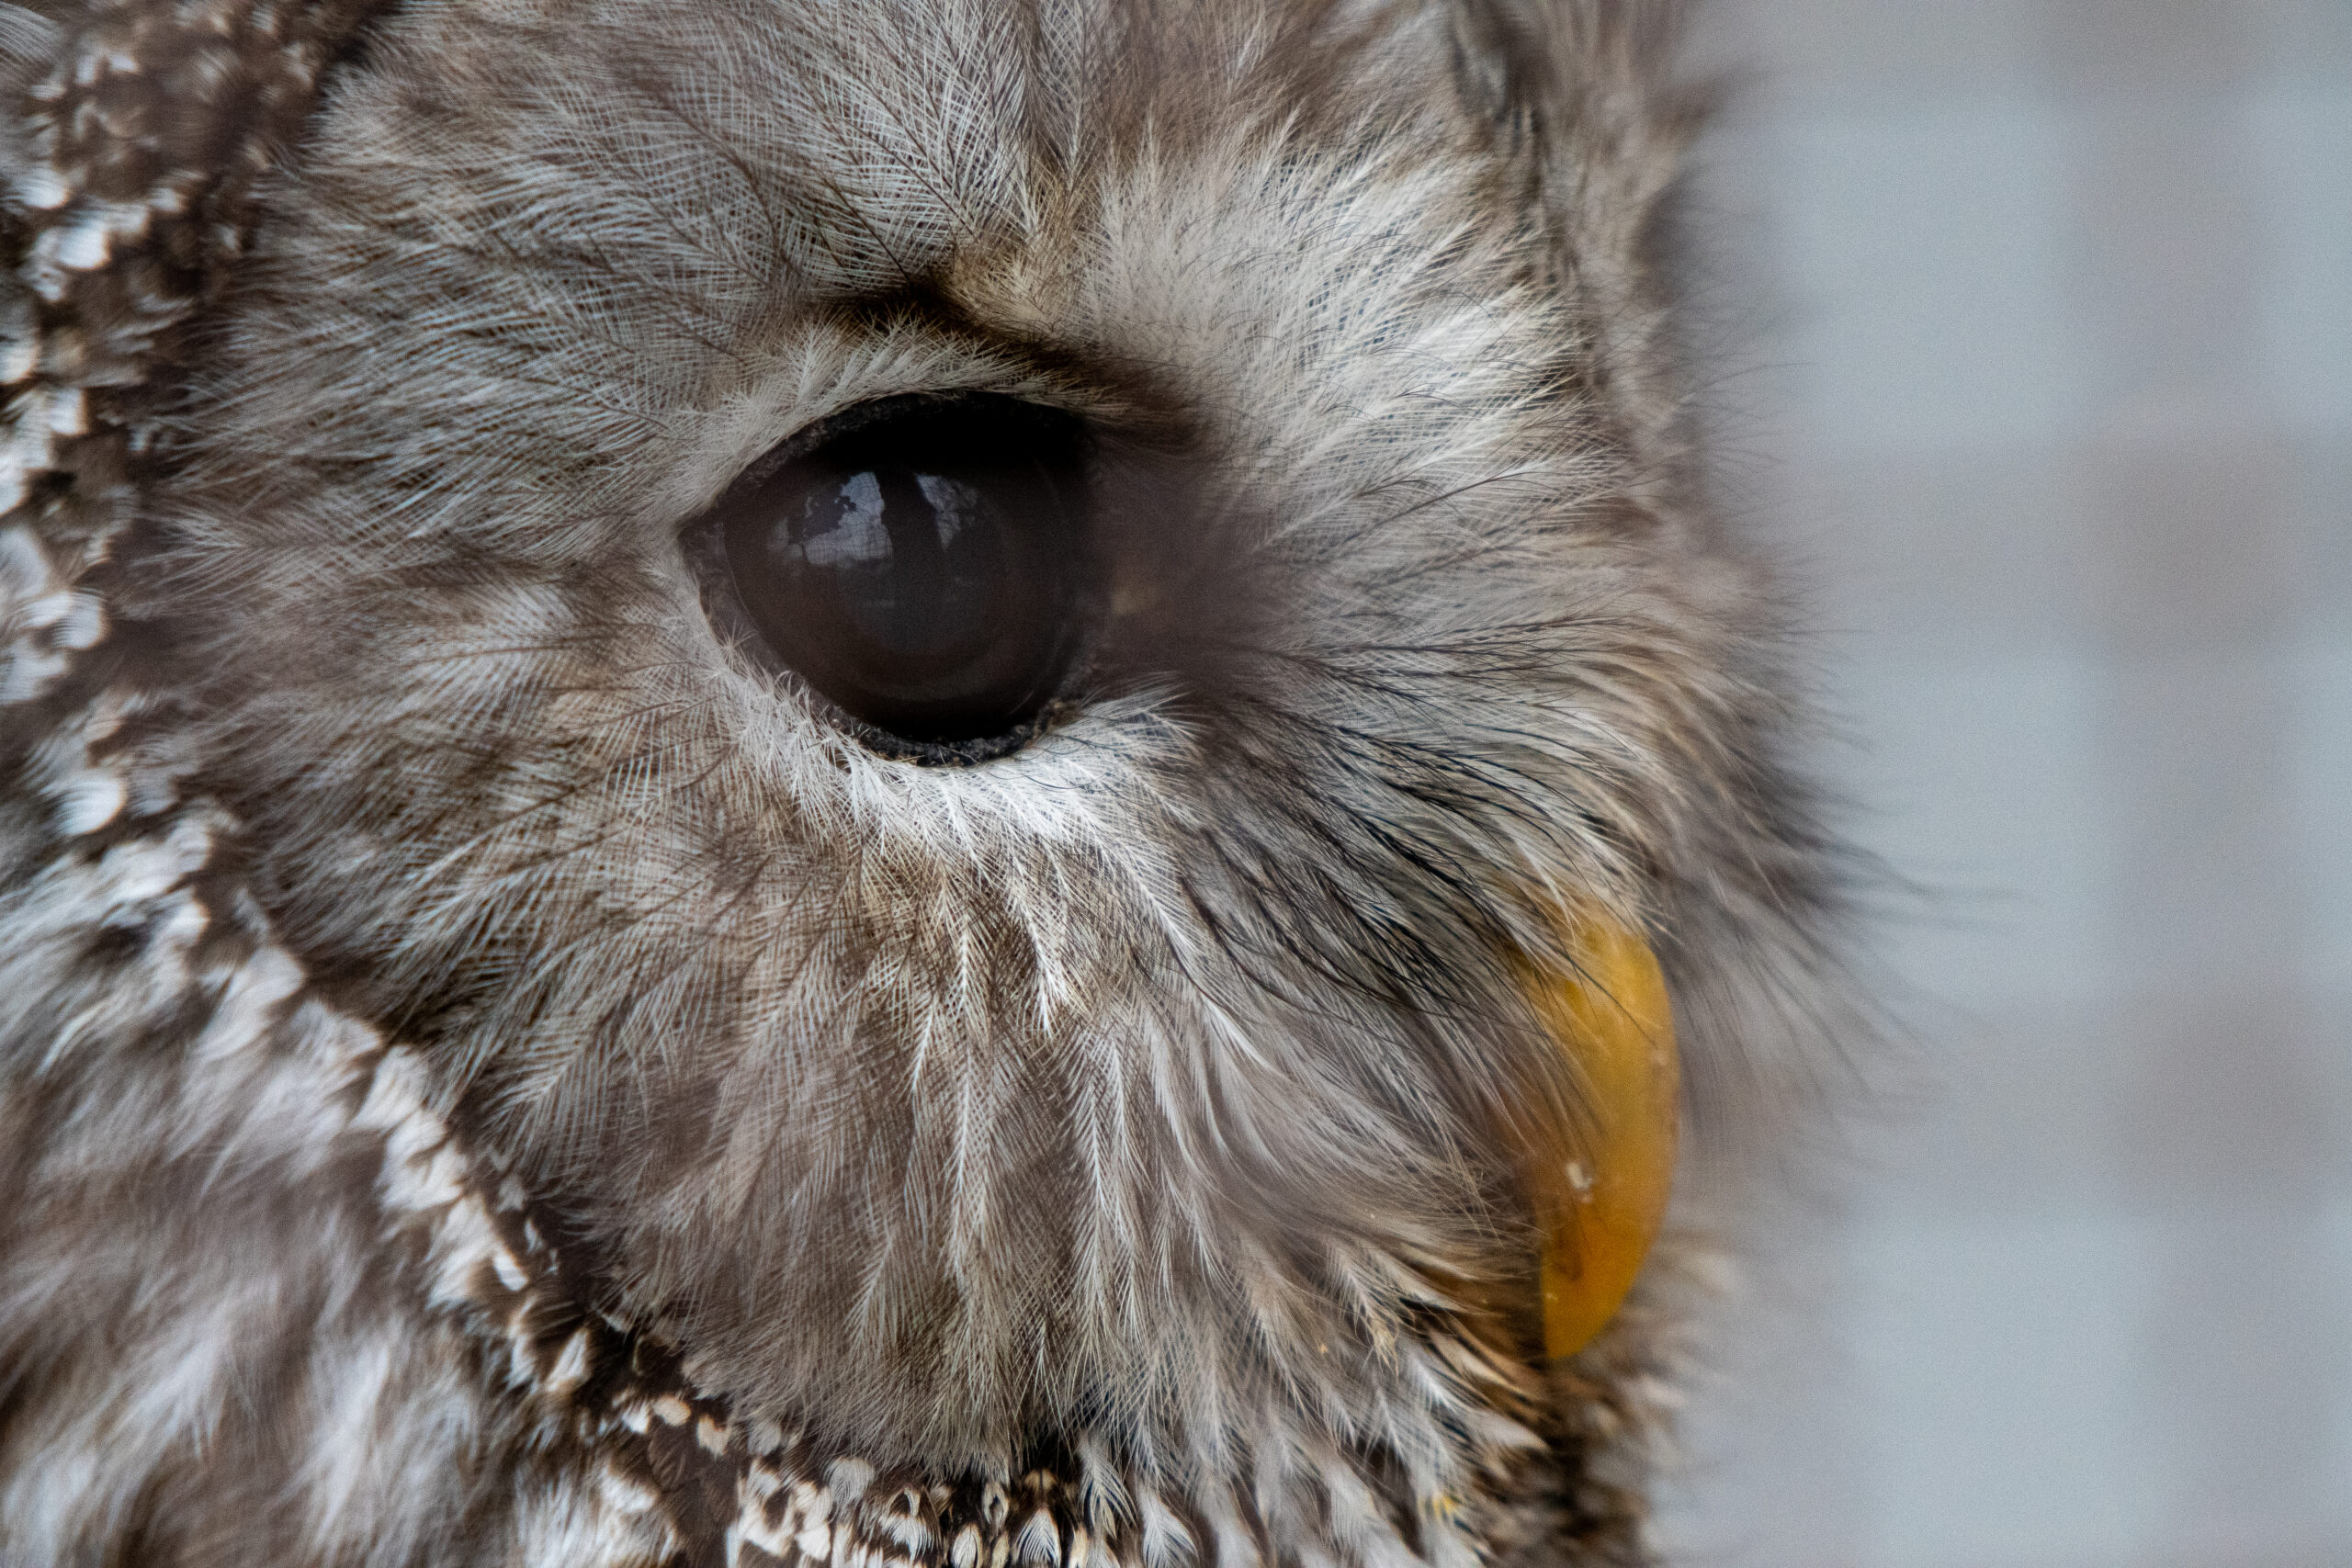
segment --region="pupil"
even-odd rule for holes
[[[1077,495],[1077,429],[1066,417],[1002,398],[889,399],[844,415],[846,430],[729,493],[715,510],[737,599],[767,649],[842,710],[873,728],[920,744],[1012,740],[1057,693],[1067,673],[1088,586],[1082,537],[1068,498]]]

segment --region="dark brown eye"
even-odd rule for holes
[[[1002,397],[917,395],[864,404],[756,463],[714,508],[709,519],[747,628],[780,660],[850,716],[889,737],[973,756],[1010,748],[1064,688],[1092,598],[1083,526],[1080,430],[1069,415]]]

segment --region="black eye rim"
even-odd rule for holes
[[[746,466],[711,502],[684,525],[679,538],[709,623],[728,646],[768,675],[789,684],[825,721],[880,758],[930,766],[969,767],[1015,753],[1077,711],[1104,620],[1103,567],[1091,538],[1094,443],[1086,421],[1060,407],[991,390],[956,389],[895,393],[859,401],[793,432]],[[756,491],[790,466],[888,423],[917,416],[935,418],[962,411],[1001,431],[1027,431],[1044,450],[1060,449],[1069,470],[1056,484],[1076,517],[1082,548],[1074,569],[1076,615],[1068,630],[1057,690],[1028,717],[1002,731],[973,739],[933,740],[899,734],[850,712],[774,649],[745,603],[725,536],[730,503]]]

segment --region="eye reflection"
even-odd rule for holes
[[[813,578],[829,574],[845,629],[862,647],[909,663],[933,667],[943,679],[983,655],[991,634],[990,611],[1009,597],[1001,535],[1019,525],[991,509],[985,494],[972,483],[935,474],[865,470],[835,486],[812,490],[786,527],[768,530],[765,546],[773,576],[798,581],[804,594],[826,591]]]

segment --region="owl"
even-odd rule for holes
[[[1798,769],[1788,613],[1760,564],[1714,520],[1675,306],[1678,167],[1702,105],[1673,62],[1674,8],[1653,0],[53,0],[6,8],[0,383],[0,1563],[792,1565],[808,1568],[1593,1568],[1655,1562],[1647,1500],[1725,1226],[1848,1027],[1835,854]]]

